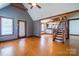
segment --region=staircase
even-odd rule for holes
[[[53,41],[56,41],[57,40],[64,43],[66,41],[65,28],[65,22],[61,22],[61,20],[57,26],[56,24],[57,28],[55,29],[53,29]]]

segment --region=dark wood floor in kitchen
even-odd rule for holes
[[[53,42],[52,39],[52,35],[41,35],[41,38],[34,37],[26,38],[19,39],[10,41],[2,42],[0,44],[0,56],[78,56],[79,54],[79,45],[78,47],[79,43],[79,40],[74,38],[78,38],[76,37],[71,37],[71,39],[64,44],[65,43]]]

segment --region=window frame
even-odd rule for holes
[[[9,36],[14,35],[14,18],[8,17],[0,16],[0,36]],[[5,35],[7,34],[3,35],[1,33],[1,18],[5,18],[13,20],[12,21],[12,34],[9,34]]]

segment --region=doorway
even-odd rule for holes
[[[26,21],[20,20],[18,20],[18,38],[21,38],[26,37]]]

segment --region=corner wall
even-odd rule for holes
[[[40,37],[41,29],[41,23],[38,19],[38,21],[33,21],[33,35],[38,36]]]
[[[18,29],[17,22],[19,20],[23,20],[27,22],[27,28],[26,26],[27,32],[26,31],[27,36],[34,34],[33,33],[33,27],[32,29],[33,25],[33,22],[30,16],[27,11],[24,11],[17,8],[10,6],[8,6],[0,10],[0,16],[8,17],[13,18],[14,18],[14,35],[8,36],[3,36],[1,37],[0,35],[0,41],[11,40],[12,39],[16,39],[17,37],[17,32],[18,34],[17,27]]]

